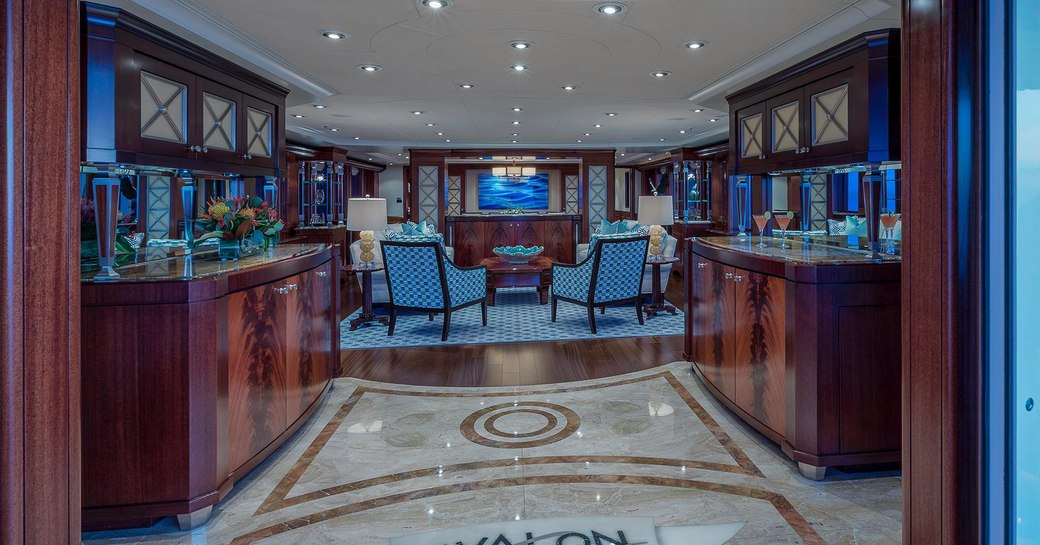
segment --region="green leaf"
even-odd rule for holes
[[[259,197],[255,196],[248,201],[248,206],[251,208],[256,208],[261,206],[263,202],[263,199]]]

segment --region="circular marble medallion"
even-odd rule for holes
[[[579,416],[569,408],[555,404],[533,401],[524,401],[515,403],[510,402],[486,407],[469,415],[461,424],[460,431],[468,440],[481,445],[499,448],[528,448],[546,445],[557,442],[571,435],[579,428],[581,421]]]

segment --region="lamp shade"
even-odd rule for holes
[[[386,199],[380,198],[352,198],[348,200],[347,219],[347,229],[353,231],[374,231],[384,229],[387,225],[387,206]]]
[[[638,202],[638,222],[643,225],[672,225],[674,216],[672,197],[667,195],[657,196],[640,196]]]

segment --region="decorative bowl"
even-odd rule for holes
[[[511,263],[520,264],[528,263],[531,259],[539,255],[544,251],[544,247],[540,246],[526,247],[518,245],[516,246],[502,246],[493,248],[493,253]]]

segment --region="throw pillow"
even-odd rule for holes
[[[827,219],[827,232],[829,235],[833,235],[837,236],[844,235],[846,230],[846,225],[845,221],[832,219]]]
[[[868,237],[866,220],[865,218],[857,216],[846,216],[846,230],[845,234],[849,236]]]

